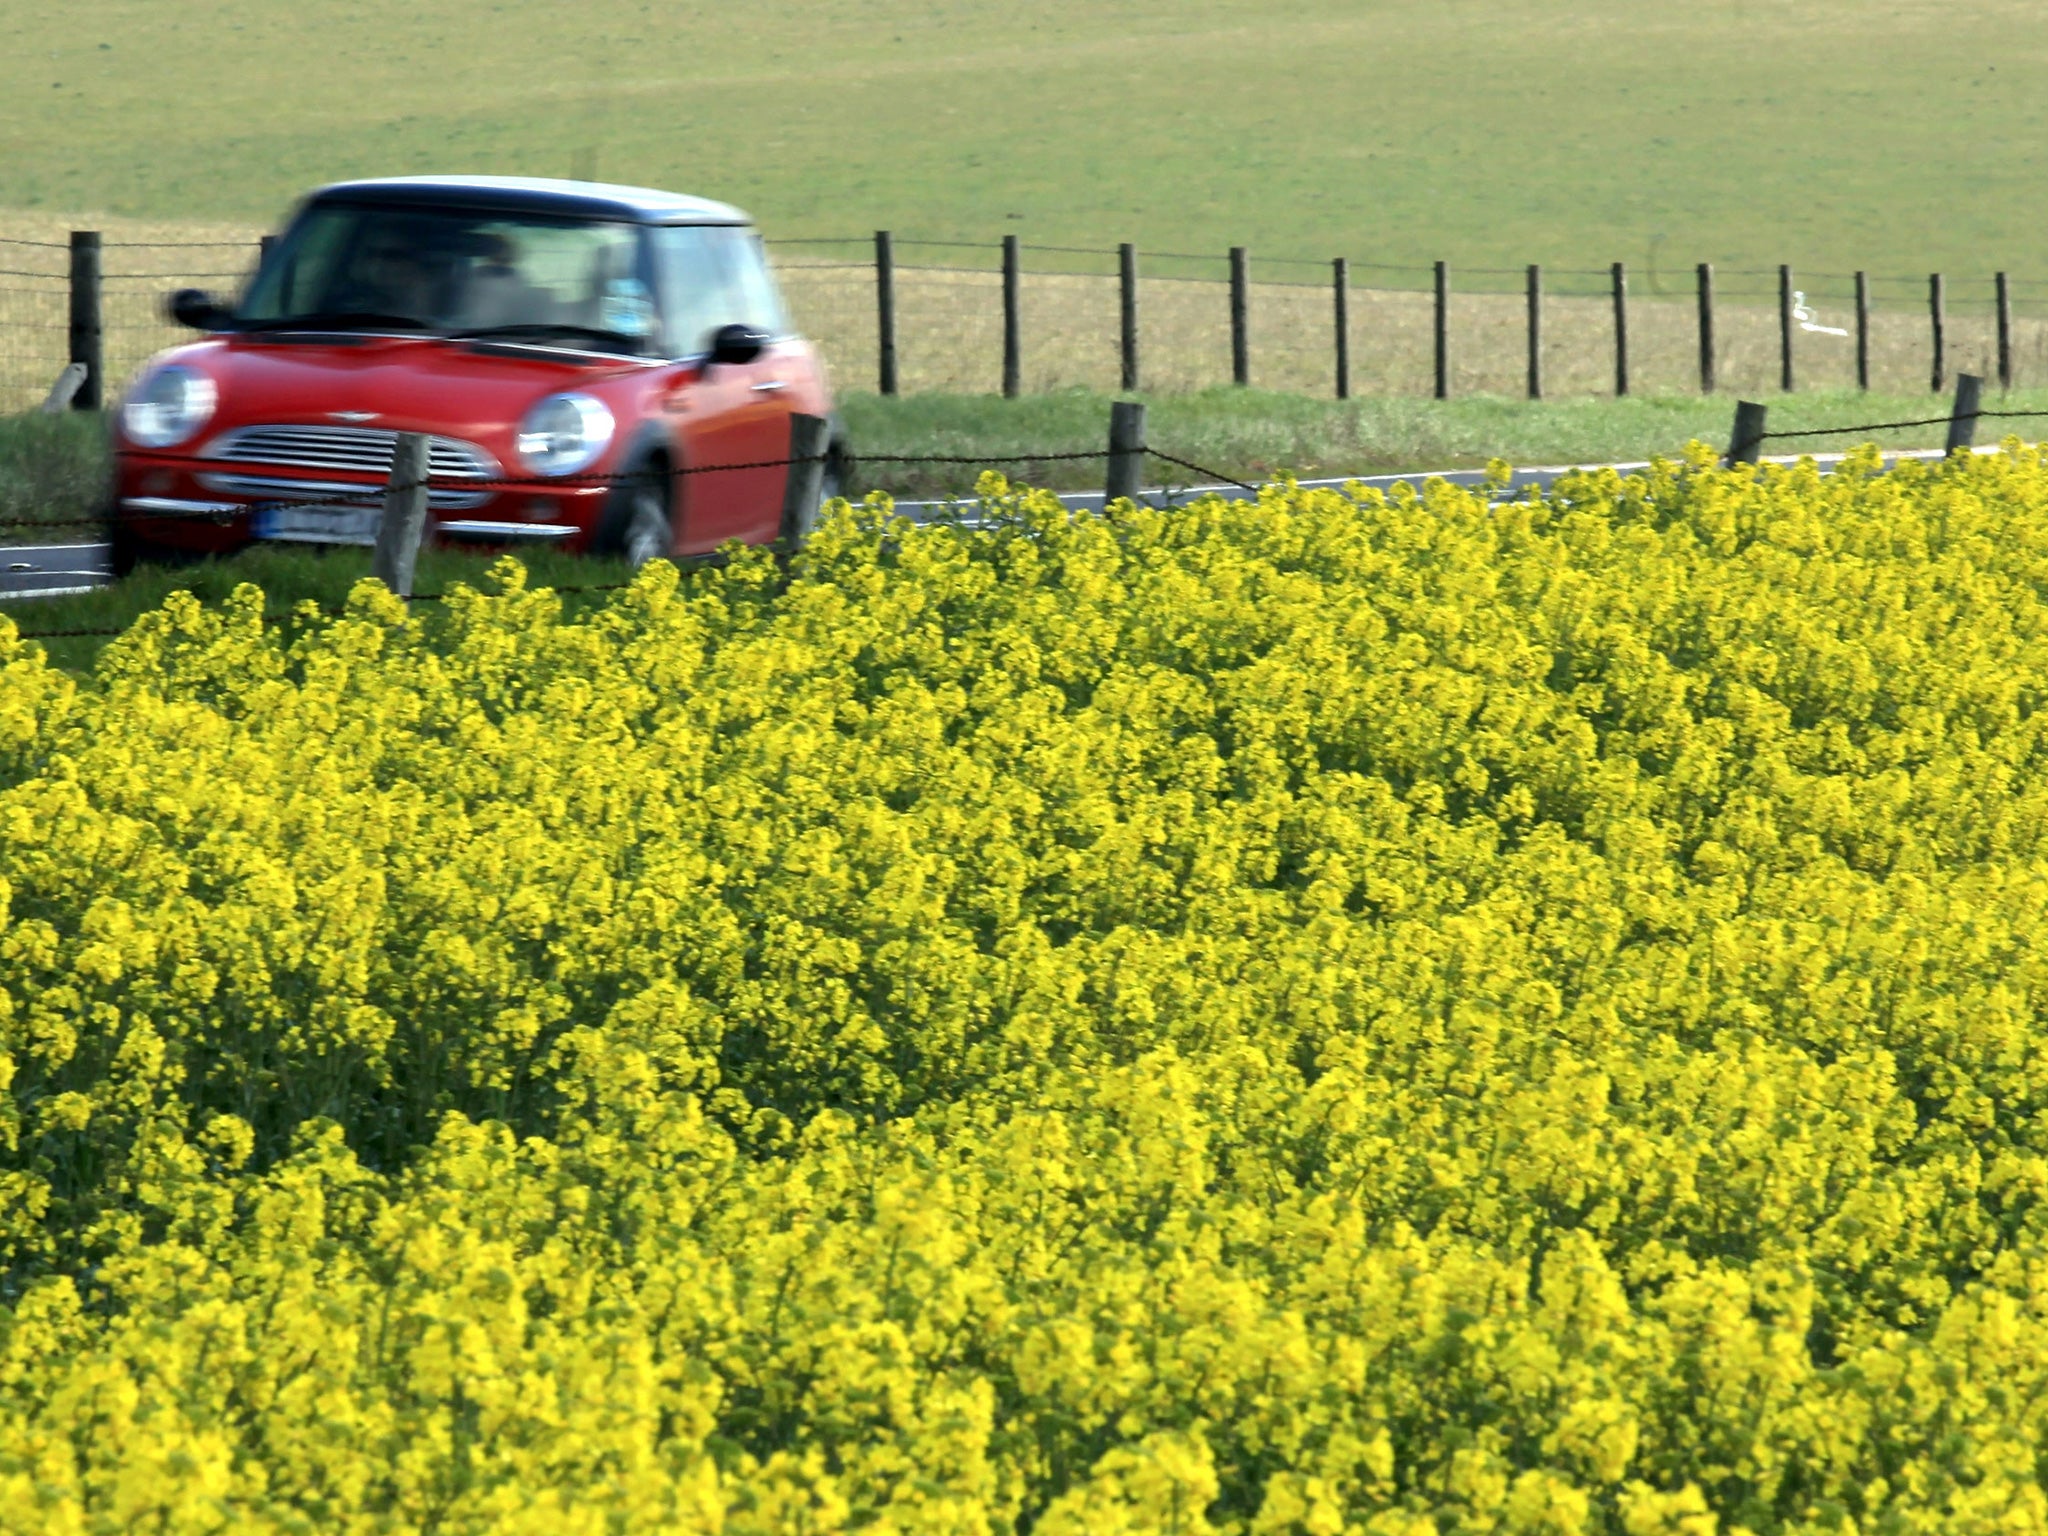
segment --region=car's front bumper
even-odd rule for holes
[[[323,506],[335,509],[338,532],[346,511],[377,502],[385,487],[375,479],[296,474],[287,469],[233,467],[125,450],[118,460],[116,510],[131,532],[149,542],[196,552],[222,553],[258,539],[257,514],[264,506],[290,506],[292,532],[272,536],[293,542],[322,543],[317,514]],[[608,489],[603,484],[578,483],[559,486],[436,486],[430,493],[429,539],[460,544],[533,544],[581,549],[599,526]],[[361,542],[360,538],[338,537],[331,542]]]

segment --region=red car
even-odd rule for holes
[[[782,526],[792,412],[831,418],[831,394],[815,350],[792,332],[757,234],[738,209],[688,196],[588,183],[501,178],[422,177],[339,183],[310,195],[266,255],[245,294],[232,307],[193,289],[173,296],[172,314],[208,337],[161,354],[143,369],[118,411],[114,564],[230,551],[256,540],[374,543],[377,487],[387,480],[397,433],[430,434],[432,536],[443,542],[549,545],[644,560],[709,551],[728,539],[760,544],[806,531]],[[834,423],[824,494],[835,496],[847,452]]]

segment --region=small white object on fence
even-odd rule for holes
[[[70,407],[74,398],[87,380],[89,372],[87,363],[74,361],[68,364],[58,375],[40,408],[43,413],[58,414]]]

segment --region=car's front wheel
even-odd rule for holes
[[[659,487],[651,484],[638,484],[629,491],[626,524],[622,539],[622,552],[630,567],[637,570],[653,559],[672,558],[674,551],[674,532],[667,505]]]
[[[653,467],[644,467],[618,481],[595,547],[597,553],[624,559],[635,571],[654,559],[674,557],[675,532],[665,484],[666,477]]]

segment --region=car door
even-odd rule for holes
[[[672,389],[666,406],[681,448],[679,552],[700,554],[731,538],[765,543],[778,533],[787,476],[791,382],[787,352],[773,343],[749,363],[710,362],[710,338],[723,326],[740,322],[780,339],[788,329],[753,232],[738,226],[669,226],[653,231],[656,275],[674,354],[703,360]]]

